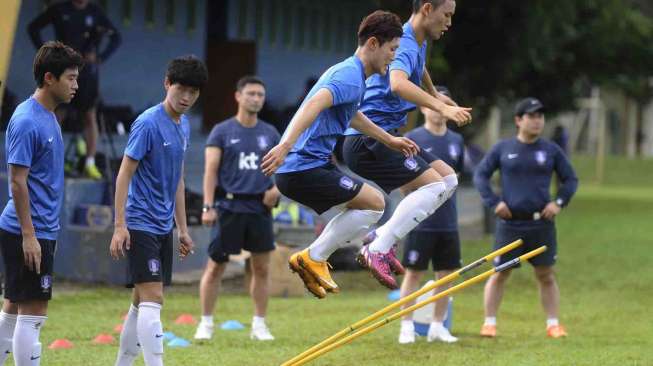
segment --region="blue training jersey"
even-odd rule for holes
[[[129,229],[141,230],[160,235],[169,233],[173,227],[176,193],[182,174],[183,160],[190,136],[190,127],[187,117],[182,115],[178,124],[167,114],[162,103],[143,111],[132,125],[127,145],[124,154],[140,163],[130,183],[126,207],[126,222]]]
[[[516,212],[530,213],[539,212],[551,201],[550,194],[550,187],[552,176],[554,172],[558,175],[561,184],[556,197],[562,199],[564,206],[570,201],[578,186],[578,179],[568,159],[560,148],[555,144],[542,138],[531,144],[522,143],[516,137],[499,142],[493,146],[477,167],[474,176],[474,183],[481,195],[484,204],[488,207],[494,207],[501,201],[505,202],[511,211]],[[490,179],[496,170],[500,170],[501,195],[496,194],[492,189]],[[536,220],[528,223],[538,224],[541,220]]]
[[[422,46],[418,44],[411,24],[408,22],[403,25],[403,35],[400,40],[400,45],[386,75],[375,74],[368,78],[366,85],[367,89],[360,110],[372,121],[380,127],[387,131],[405,126],[408,113],[417,107],[413,104],[402,99],[391,91],[390,84],[390,72],[397,70],[403,71],[409,76],[409,80],[420,87],[424,71],[426,58],[427,42],[423,42]],[[346,131],[345,135],[360,135],[359,131],[351,128]]]
[[[406,136],[418,144],[420,148],[430,153],[435,155],[454,169],[458,174],[463,170],[464,162],[464,142],[461,135],[448,129],[445,134],[441,136],[435,135],[422,126],[407,133]],[[433,214],[424,220],[415,230],[422,231],[458,231],[456,197],[456,193],[449,199]]]
[[[64,153],[63,140],[59,124],[54,113],[48,110],[35,99],[31,97],[16,107],[7,128],[5,149],[8,164],[21,166],[29,168],[27,179],[31,217],[37,239],[56,240],[60,227],[60,213],[63,201],[64,183]],[[9,199],[0,217],[0,228],[17,235],[21,235],[21,228],[18,219],[9,181]]]
[[[273,185],[272,179],[264,175],[259,166],[261,160],[268,152],[273,147],[279,143],[280,138],[279,134],[273,126],[259,119],[254,127],[245,127],[233,117],[214,126],[207,139],[206,145],[221,148],[221,156],[217,185],[227,192],[242,194],[258,194],[263,193]],[[221,209],[241,213],[264,213],[268,211],[261,201],[230,199],[220,199],[217,206]]]
[[[324,88],[329,90],[333,97],[333,106],[321,112],[311,126],[302,133],[286,158],[284,164],[278,169],[277,173],[286,173],[306,170],[324,165],[329,163],[338,137],[342,135],[349,126],[352,118],[358,110],[365,92],[365,76],[363,64],[357,56],[352,56],[331,67],[323,74],[304,100],[302,105],[320,90]]]

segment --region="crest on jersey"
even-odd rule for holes
[[[148,262],[148,268],[149,270],[153,275],[158,273],[160,269],[160,264],[159,260],[155,259],[150,259]]]
[[[261,150],[265,150],[269,145],[267,137],[262,135],[258,135],[260,136],[257,136],[257,140],[258,146]]]
[[[546,161],[547,157],[546,152],[542,150],[539,150],[535,152],[535,158],[536,162],[540,165],[544,165]]]
[[[87,27],[91,27],[93,26],[94,20],[92,16],[91,15],[87,15],[85,19],[85,23]]]
[[[452,159],[456,160],[460,154],[460,152],[457,146],[458,145],[451,143],[453,144],[449,144],[448,149],[449,154]]]
[[[353,180],[350,177],[344,176],[340,178],[339,185],[343,188],[347,190],[351,190],[354,188],[355,184]]]
[[[408,170],[415,171],[419,168],[417,161],[412,157],[410,157],[406,159],[405,158],[404,165]]]

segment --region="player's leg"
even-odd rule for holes
[[[424,271],[413,270],[411,269],[406,269],[400,289],[400,296],[403,298],[411,294],[417,290],[424,273]],[[415,343],[415,332],[412,313],[403,317],[401,321],[400,331],[398,341],[401,344]],[[402,306],[402,309],[413,305],[416,301],[412,301]]]
[[[540,290],[540,296],[542,305],[547,317],[547,335],[550,337],[557,338],[567,336],[566,330],[559,323],[559,302],[560,296],[553,266],[535,266],[534,270]]]
[[[255,309],[255,313],[253,317],[250,338],[254,340],[275,340],[270,332],[265,322],[268,304],[269,290],[268,286],[269,280],[270,251],[259,253],[252,253],[250,260],[252,275],[250,286],[250,294],[253,300]]]
[[[455,191],[458,186],[458,180],[457,175],[453,168],[442,160],[438,159],[433,161],[429,164],[442,178],[445,185],[447,198],[451,198]]]
[[[434,247],[434,253],[432,257],[432,262],[435,273],[436,280],[446,277],[461,267],[462,262],[461,258],[460,241],[458,230],[449,232],[440,232],[432,233],[436,239],[436,244]],[[434,315],[433,321],[430,325],[427,341],[441,341],[447,343],[453,343],[458,341],[458,338],[452,336],[449,330],[444,326],[444,322],[449,306],[450,296],[439,299],[435,304]],[[446,290],[451,287],[451,282],[435,288],[436,293]]]
[[[102,175],[95,163],[95,158],[97,150],[97,143],[99,132],[98,133],[97,114],[97,107],[94,105],[83,113],[84,127],[84,136],[87,148],[86,152],[85,169],[87,176],[93,179],[101,179]]]
[[[163,366],[163,329],[161,321],[161,312],[163,301],[163,282],[146,282],[135,284],[136,291],[140,300],[138,308],[137,331],[138,339],[142,348],[144,360],[147,366]]]
[[[226,255],[216,261],[213,256],[210,255],[200,281],[199,291],[200,293],[201,319],[196,331],[194,338],[199,340],[202,339],[211,339],[214,327],[213,318],[213,314],[223,274],[229,259],[230,258]]]
[[[492,337],[496,336],[496,318],[499,307],[503,297],[506,283],[510,275],[511,271],[510,269],[491,275],[484,287],[484,307],[485,319],[484,324],[481,330],[481,336]]]
[[[4,300],[0,314],[0,365],[4,365],[4,363],[11,353],[12,351],[13,336],[17,320],[18,308],[17,304],[13,303],[8,299],[4,299]]]
[[[42,348],[40,341],[40,332],[47,319],[47,314],[48,300],[28,300],[26,301],[17,301],[18,307],[18,315],[13,340],[13,348],[14,364],[17,366],[36,366],[40,365]]]
[[[132,293],[132,302],[123,322],[122,328],[119,341],[119,350],[115,365],[116,366],[131,366],[135,360],[139,355],[141,351],[141,347],[138,338],[137,330],[138,318],[138,308],[140,301],[137,291],[133,288]]]

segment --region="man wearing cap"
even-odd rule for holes
[[[524,240],[523,246],[495,259],[495,265],[499,265],[542,245],[547,245],[547,251],[529,260],[533,267],[539,285],[541,301],[547,317],[547,336],[554,338],[564,337],[568,334],[558,321],[559,301],[559,292],[553,267],[557,258],[557,245],[554,219],[570,201],[578,186],[578,180],[569,161],[561,149],[555,144],[541,137],[545,121],[543,104],[536,98],[527,98],[520,101],[515,107],[515,122],[518,129],[517,136],[497,143],[484,158],[479,165],[474,176],[474,183],[479,191],[486,206],[494,209],[497,219],[495,237],[495,249],[520,238]],[[496,337],[496,316],[504,291],[505,284],[511,271],[507,270],[493,275],[487,281],[484,294],[485,321],[481,331],[481,336]],[[497,169],[500,173],[501,194],[497,194],[491,189],[490,178]],[[555,198],[551,199],[549,191],[554,171],[561,182]]]

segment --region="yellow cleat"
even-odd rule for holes
[[[95,180],[100,180],[103,178],[102,174],[95,165],[86,165],[85,168],[85,173],[88,178]]]
[[[556,338],[567,337],[567,335],[566,331],[563,326],[559,325],[555,326],[549,326],[547,329],[547,336],[551,338]]]
[[[484,324],[481,329],[480,334],[483,337],[493,338],[496,337],[497,333],[496,325],[490,325]]]
[[[322,287],[328,292],[335,293],[339,293],[339,287],[331,277],[329,271],[329,266],[326,261],[320,262],[312,260],[309,255],[309,251],[308,248],[296,254],[298,264],[314,278],[319,284]]]
[[[314,277],[303,268],[299,263],[298,259],[301,252],[297,252],[290,257],[289,262],[289,266],[292,271],[298,274],[304,283],[306,288],[315,296],[320,299],[324,298],[327,294],[325,289],[321,287]]]

